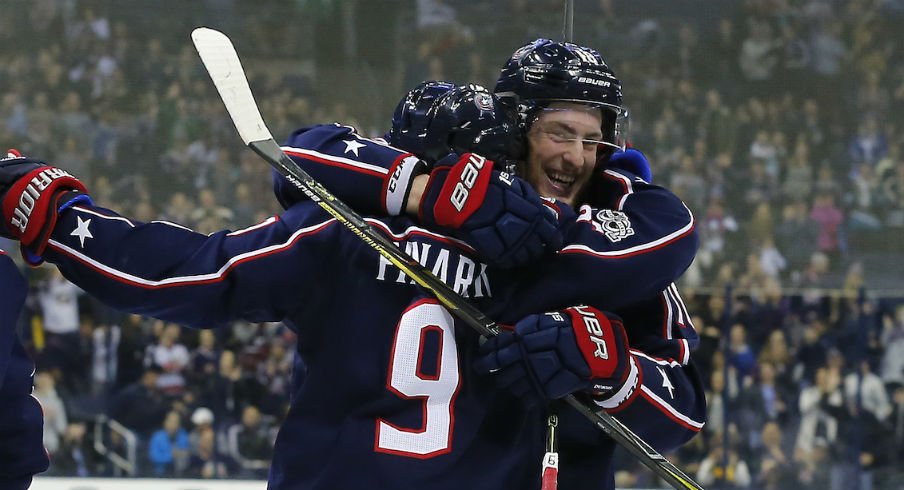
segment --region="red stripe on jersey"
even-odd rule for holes
[[[624,191],[621,197],[617,202],[616,209],[620,211],[623,209],[626,200],[629,195],[633,193],[633,187],[630,180],[625,176],[608,169],[604,171],[603,176],[608,179],[619,183]]]
[[[658,364],[671,367],[675,367],[681,364],[681,363],[672,358],[659,357],[651,355],[645,352],[640,351],[635,349],[630,349],[630,352],[636,356],[643,357],[648,359]]]
[[[403,233],[399,234],[394,233],[384,222],[371,218],[365,218],[365,221],[384,232],[392,240],[398,242],[403,241],[414,235],[425,236],[435,240],[457,248],[469,253],[475,253],[474,249],[462,241],[434,232],[425,229],[412,226],[406,229]]]
[[[624,251],[599,252],[594,250],[568,247],[564,248],[558,253],[563,254],[583,254],[597,256],[614,259],[621,259],[633,257],[658,250],[667,246],[676,241],[687,236],[693,231],[693,226],[685,232],[662,243],[647,248],[639,247],[641,248],[633,247]]]
[[[702,429],[703,424],[698,422],[681,418],[682,414],[675,409],[658,398],[650,389],[645,386],[641,386],[639,390],[645,399],[655,408],[671,420],[687,429],[698,433]]]
[[[381,179],[385,178],[385,171],[381,172],[356,165],[351,161],[347,161],[331,158],[327,155],[322,154],[306,153],[298,151],[288,150],[284,148],[284,152],[289,155],[313,161],[327,165],[351,170],[356,172],[375,176]]]
[[[67,256],[102,275],[115,281],[135,287],[152,290],[191,285],[202,285],[220,282],[237,266],[246,262],[270,256],[290,249],[300,238],[323,231],[328,225],[337,222],[334,218],[318,225],[297,231],[288,241],[279,246],[246,252],[235,256],[216,272],[212,273],[201,273],[190,276],[176,277],[158,281],[145,279],[123,272],[100,263],[58,242],[52,241],[48,245],[54,250]]]

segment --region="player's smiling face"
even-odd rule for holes
[[[602,139],[600,110],[576,103],[557,102],[542,110],[528,132],[528,150],[526,178],[541,196],[554,198],[574,206],[577,197],[590,178],[596,164],[598,148],[597,142]]]

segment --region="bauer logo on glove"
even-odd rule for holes
[[[600,322],[592,311],[582,310],[582,307],[574,307],[574,310],[580,315],[589,334],[589,340],[596,345],[596,349],[594,353],[594,357],[606,360],[609,359],[606,340],[603,339],[604,334],[602,326]]]
[[[498,384],[531,405],[558,399],[575,392],[584,392],[598,397],[617,390],[624,385],[630,372],[631,356],[624,327],[619,317],[587,306],[575,306],[564,310],[528,316],[516,323],[513,331],[503,331],[480,346],[481,357],[474,364],[478,371],[495,374]]]
[[[474,154],[470,154],[466,164],[460,168],[460,174],[455,177],[457,181],[449,197],[449,201],[456,210],[461,213],[466,205],[471,191],[475,190],[480,194],[474,199],[478,202],[482,202],[482,194],[485,190],[490,175],[488,172],[480,173],[485,167],[486,159]],[[462,219],[449,219],[447,223],[456,226],[460,226]],[[438,224],[445,226],[447,224],[438,220]],[[459,217],[464,215],[462,214],[452,216]],[[440,213],[437,213],[437,217],[440,218]],[[469,211],[467,215],[474,211]]]
[[[563,239],[555,216],[531,187],[522,180],[494,169],[492,161],[471,152],[460,156],[452,154],[436,163],[427,183],[419,207],[419,220],[428,227],[438,227],[469,244],[488,264],[500,267],[511,267],[522,265],[561,248]]]

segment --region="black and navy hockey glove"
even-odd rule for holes
[[[545,201],[524,181],[512,175],[494,170],[493,162],[476,154],[466,153],[460,156],[452,154],[438,161],[431,173],[419,206],[419,220],[428,227],[443,229],[472,246],[488,264],[506,268],[525,264],[537,259],[546,253],[552,253],[563,247],[563,239],[558,224],[559,213],[565,205],[554,205]]]
[[[531,315],[516,323],[513,331],[504,331],[497,336],[489,339],[480,346],[480,356],[474,364],[479,372],[494,373],[499,385],[532,405],[562,398],[569,394],[581,392],[597,397],[604,397],[619,390],[625,383],[631,370],[631,356],[626,333],[620,317],[586,306],[578,306],[559,311]]]
[[[23,157],[15,150],[9,150],[6,158],[0,159],[0,214],[2,218],[0,225],[0,236],[18,240],[31,253],[39,256],[43,253],[60,211],[77,201],[90,201],[85,187],[78,179],[62,169],[50,166],[43,162],[30,158]]]
[[[623,151],[618,151],[612,154],[609,159],[606,167],[618,170],[624,170],[635,175],[648,183],[652,183],[653,176],[649,162],[642,152],[633,148],[629,148]]]

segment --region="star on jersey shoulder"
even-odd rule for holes
[[[675,387],[674,387],[665,370],[662,366],[657,366],[657,371],[661,374],[662,378],[662,384],[661,386],[667,389],[670,395],[670,399],[674,399],[674,391]]]
[[[91,222],[91,218],[84,220],[79,216],[77,216],[77,226],[74,231],[70,233],[70,236],[75,236],[79,238],[81,247],[84,248],[86,238],[94,238],[92,234],[89,229]]]
[[[367,146],[366,145],[355,140],[346,140],[342,141],[346,144],[346,148],[343,153],[353,153],[357,158],[359,155],[359,149]]]

